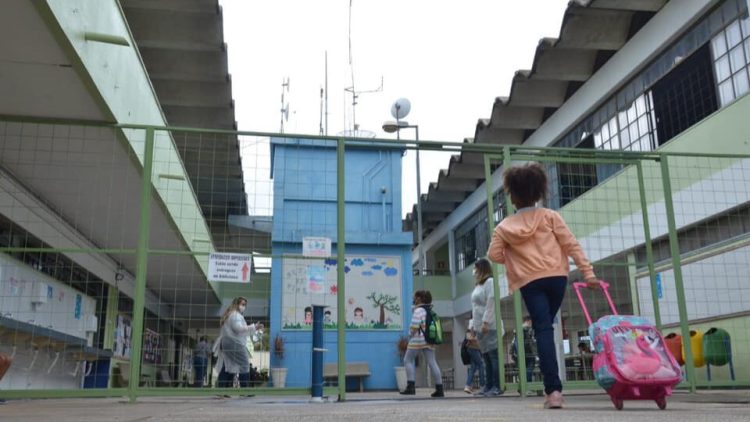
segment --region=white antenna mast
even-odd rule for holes
[[[349,0],[349,32],[348,36],[349,46],[349,61],[351,76],[351,86],[346,88],[345,91],[352,94],[352,128],[351,130],[356,132],[358,130],[358,126],[356,122],[356,106],[358,103],[359,94],[382,92],[383,88],[383,78],[381,74],[381,84],[377,89],[373,90],[355,91],[355,82],[353,61],[351,32],[352,26],[352,4],[353,0]]]
[[[324,135],[323,121],[324,95],[324,90],[322,86],[320,89],[320,109],[319,130],[319,135]]]
[[[325,53],[325,88],[321,87],[320,90],[320,112],[319,135],[328,135],[328,81],[327,50]]]
[[[328,65],[327,50],[325,53],[325,135],[328,135],[328,127],[329,129],[328,120],[328,114],[329,116],[328,107]]]
[[[282,89],[281,94],[281,107],[280,111],[281,115],[280,122],[280,133],[284,133],[284,125],[285,121],[288,121],[289,107],[289,103],[285,101],[285,92],[288,93],[290,85],[290,78],[286,77],[285,79],[282,79],[282,83],[281,85]]]

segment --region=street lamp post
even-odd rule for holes
[[[394,104],[391,111],[392,115],[396,118],[396,122],[389,121],[384,123],[382,127],[385,132],[390,133],[396,133],[398,139],[400,139],[400,130],[406,128],[413,128],[415,131],[416,153],[416,159],[417,207],[417,244],[418,260],[417,265],[419,274],[420,287],[424,289],[424,281],[423,277],[426,272],[426,257],[423,248],[423,230],[421,198],[421,182],[420,159],[419,129],[418,125],[411,125],[401,119],[408,114],[410,107],[408,100],[404,99],[399,99]]]

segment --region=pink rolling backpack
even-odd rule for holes
[[[613,314],[602,317],[594,324],[579,290],[586,287],[585,283],[575,282],[573,286],[589,326],[589,335],[593,340],[596,354],[593,361],[593,370],[598,383],[609,395],[616,408],[621,411],[624,400],[654,400],[660,409],[666,409],[666,397],[671,395],[673,387],[681,381],[680,367],[668,349],[661,334],[652,323],[643,317],[618,315],[608,290],[609,284],[601,281],[601,287]]]

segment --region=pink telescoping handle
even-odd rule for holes
[[[581,304],[584,314],[589,325],[591,325],[592,321],[591,317],[580,292],[580,288],[586,288],[587,284],[583,282],[575,282],[572,284],[580,304]],[[608,290],[610,284],[601,280],[599,284],[610,306],[613,315],[618,315],[613,301]]]

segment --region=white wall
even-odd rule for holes
[[[83,294],[16,260],[5,254],[0,254],[0,314],[4,318],[11,319],[50,329],[82,339],[88,338],[85,328],[87,316],[95,313],[96,300]],[[80,388],[84,372],[80,364],[59,346],[44,345],[39,337],[28,337],[22,333],[7,331],[2,333],[2,342],[0,352],[14,357],[12,366],[0,382],[0,389],[51,389]],[[32,304],[32,295],[35,291],[33,287],[35,283],[44,283],[39,291],[45,303]],[[76,297],[80,297],[80,309],[76,311]],[[92,335],[88,334],[90,344]]]
[[[681,190],[673,193],[673,200],[676,228],[685,227],[725,211],[750,200],[750,185],[745,181],[750,180],[750,160],[738,160],[735,164]],[[642,213],[639,209],[632,214],[585,237],[578,238],[591,261],[599,260],[632,248],[645,242]],[[663,199],[648,206],[651,239],[668,234],[667,215]]]
[[[750,245],[682,266],[684,289],[689,319],[695,319],[712,317],[750,310],[750,261]],[[660,272],[662,296],[659,300],[662,323],[667,324],[680,322],[674,279],[674,270]],[[637,279],[637,288],[642,315],[653,319],[654,314],[649,276]]]
[[[87,339],[86,326],[87,316],[95,313],[96,300],[68,286],[63,284],[15,259],[0,253],[0,313],[3,317],[27,323],[46,328],[83,339]],[[35,294],[34,283],[39,283],[41,296]],[[34,303],[36,299],[44,302]]]
[[[63,352],[58,353],[48,347],[33,347],[27,342],[16,346],[11,367],[0,382],[0,391],[11,389],[73,389],[82,387],[83,373],[82,365],[76,370],[77,361],[71,359],[70,355]],[[13,355],[14,347],[4,342],[0,347],[0,354]]]

